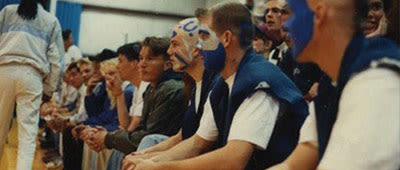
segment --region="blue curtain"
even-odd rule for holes
[[[0,10],[2,10],[4,6],[5,7],[6,5],[13,4],[19,4],[20,2],[20,0],[0,0]]]
[[[56,16],[58,19],[60,23],[63,30],[66,29],[71,29],[73,33],[73,36],[75,43],[73,44],[78,45],[79,43],[79,34],[81,18],[82,6],[81,4],[58,1],[57,5]]]

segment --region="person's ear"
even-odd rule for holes
[[[163,71],[167,71],[167,70],[172,68],[173,65],[171,61],[170,60],[166,60],[168,61],[165,61],[163,67]]]
[[[202,61],[203,57],[201,54],[200,56],[200,49],[198,48],[194,48],[193,51],[193,60],[200,60],[201,59]]]
[[[320,2],[316,4],[314,12],[314,23],[317,29],[318,28],[319,28],[326,23],[327,18],[328,14],[328,7],[326,3]]]
[[[225,31],[222,36],[222,38],[223,42],[222,42],[225,48],[229,46],[230,46],[231,42],[232,44],[233,33],[229,30],[227,31]]]
[[[132,69],[136,70],[138,66],[139,62],[138,60],[136,60],[129,62],[130,64],[129,63],[130,67],[132,67]]]

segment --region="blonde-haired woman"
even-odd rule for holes
[[[101,170],[106,168],[106,162],[112,151],[102,148],[98,148],[88,147],[94,142],[92,137],[94,133],[101,131],[106,131],[111,132],[117,130],[119,127],[119,123],[117,111],[116,106],[115,108],[116,101],[114,96],[117,96],[121,94],[112,94],[111,90],[107,88],[113,80],[120,77],[117,69],[118,59],[114,58],[101,62],[100,67],[101,74],[105,77],[105,81],[101,84],[99,89],[105,89],[104,93],[96,93],[98,99],[104,98],[103,104],[99,103],[97,107],[102,107],[102,112],[95,115],[87,123],[89,127],[84,129],[91,132],[85,133],[86,135],[80,137],[85,143],[82,164],[82,169],[94,169]],[[129,82],[123,82],[122,87],[123,91],[127,105],[127,109],[129,109],[131,102],[134,88]]]

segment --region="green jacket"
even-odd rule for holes
[[[170,79],[160,83],[154,88],[149,86],[145,92],[143,97],[144,103],[142,115],[142,119],[138,127],[134,131],[130,132],[123,130],[118,130],[107,134],[105,140],[105,144],[107,148],[118,150],[126,154],[136,151],[139,144],[143,137],[150,134],[161,134],[169,136],[176,134],[181,126],[184,112],[186,111],[187,105],[184,100],[183,93],[184,83],[180,80]]]

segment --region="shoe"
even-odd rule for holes
[[[63,161],[61,157],[60,157],[56,158],[56,159],[45,164],[46,168],[49,169],[60,169],[63,165]]]
[[[59,153],[58,152],[54,152],[52,153],[48,153],[46,156],[46,153],[42,159],[43,162],[46,163],[50,162],[60,157],[61,157]]]

